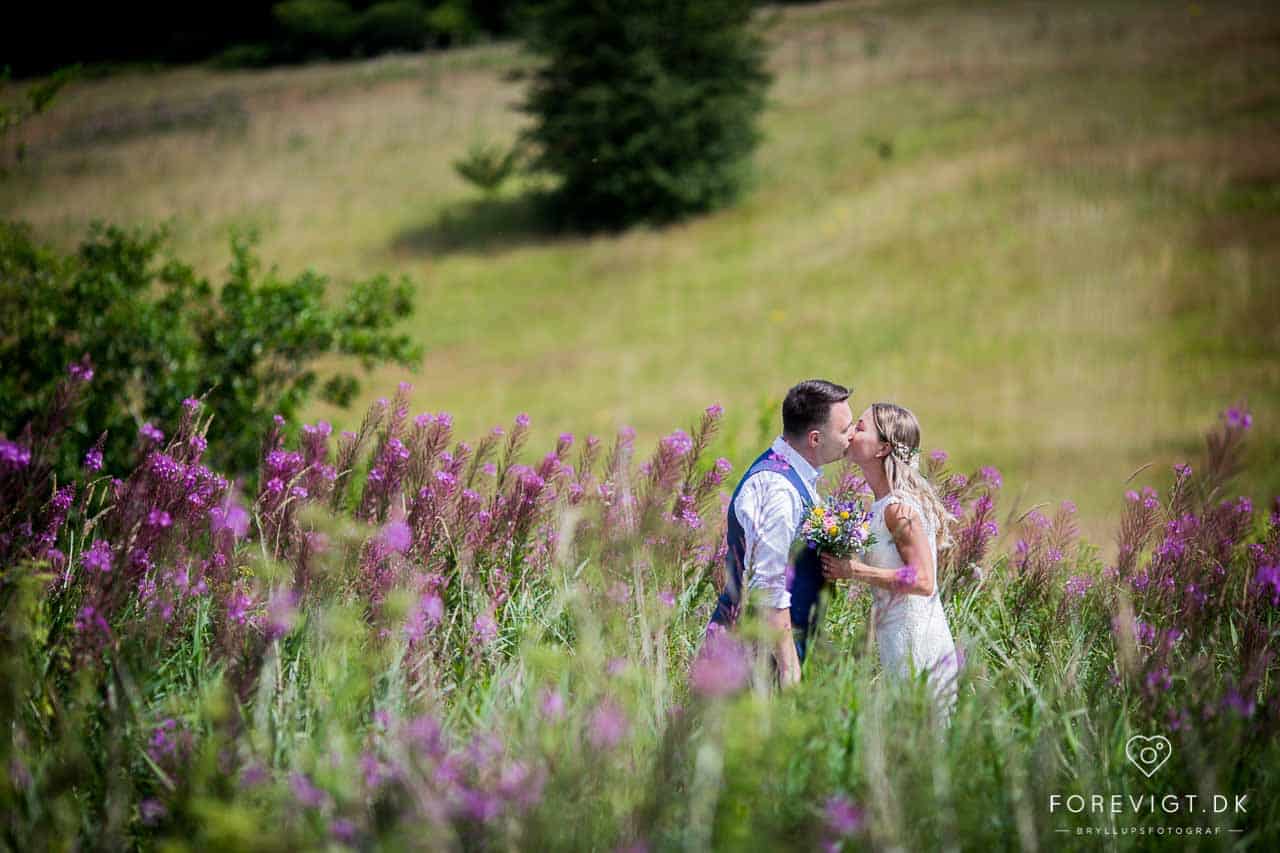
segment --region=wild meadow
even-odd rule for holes
[[[1004,483],[999,469],[953,470],[945,450],[930,452],[926,469],[959,520],[939,568],[950,622],[965,654],[955,715],[944,724],[920,681],[899,686],[877,675],[867,591],[837,586],[801,686],[779,695],[746,651],[756,630],[702,640],[723,574],[723,489],[733,476],[729,461],[707,457],[723,413],[715,404],[640,461],[630,427],[609,438],[541,435],[525,414],[471,442],[457,440],[449,413],[411,414],[409,387],[373,404],[357,430],[336,434],[325,421],[270,434],[253,494],[201,463],[212,424],[197,399],[185,400],[180,423],[143,425],[131,469],[109,472],[91,445],[76,481],[54,483],[48,462],[94,370],[75,362],[44,419],[16,440],[0,441],[0,615],[4,846],[13,849],[809,849],[1112,848],[1268,848],[1280,838],[1276,632],[1280,619],[1280,503],[1259,507],[1230,489],[1254,429],[1251,412],[1231,408],[1208,430],[1202,455],[1176,468],[1172,489],[1135,488],[1122,497],[1113,561],[1079,539],[1073,503],[1025,513],[1008,532],[998,522]],[[1155,766],[1125,758],[1133,736],[1164,739],[1172,752]],[[856,492],[860,481],[847,471],[832,487]],[[1007,552],[993,546],[1002,531],[1017,541]],[[527,444],[537,464],[518,463]]]
[[[279,419],[246,479],[208,464],[209,441],[245,428],[213,419],[197,393],[173,422],[139,421],[131,459],[118,465],[68,430],[95,379],[92,357],[69,364],[57,394],[25,430],[0,437],[0,842],[3,849],[662,850],[1274,849],[1280,838],[1280,25],[1269,3],[832,2],[763,10],[774,77],[751,189],[738,206],[676,226],[587,235],[547,230],[520,182],[482,198],[450,166],[475,142],[510,143],[526,119],[516,110],[530,61],[513,43],[273,70],[137,69],[77,81],[16,134],[26,156],[1,150],[0,218],[26,220],[40,239],[71,248],[94,220],[169,228],[173,252],[216,281],[235,233],[256,232],[259,252],[292,277],[311,267],[341,283],[405,272],[417,285],[411,339],[426,350],[421,369],[378,368],[352,410],[312,402],[301,427]],[[924,470],[959,519],[938,570],[947,616],[963,656],[955,713],[944,723],[920,683],[897,685],[879,671],[869,593],[837,585],[799,687],[779,693],[753,650],[761,625],[708,642],[704,630],[723,577],[725,502],[745,465],[778,430],[777,403],[789,384],[814,375],[853,385],[855,409],[883,398],[911,407],[924,425]],[[856,494],[859,478],[833,466],[822,489]],[[68,452],[82,463],[72,479],[53,474]]]
[[[363,408],[401,381],[413,382],[415,408],[453,411],[463,434],[474,435],[522,410],[550,430],[610,432],[631,423],[645,448],[709,399],[727,408],[718,452],[743,466],[772,435],[777,401],[794,381],[819,374],[855,388],[855,404],[891,398],[919,414],[927,443],[947,446],[958,459],[1001,467],[1020,508],[1071,498],[1094,540],[1107,538],[1119,483],[1149,462],[1169,486],[1171,465],[1196,451],[1203,424],[1245,400],[1259,418],[1243,489],[1258,497],[1280,492],[1280,306],[1277,287],[1280,40],[1272,3],[1127,1],[1066,3],[832,2],[765,11],[774,77],[751,192],[731,209],[678,226],[588,237],[545,232],[516,183],[489,200],[458,178],[450,164],[478,140],[507,145],[527,120],[517,110],[530,60],[513,44],[262,71],[143,70],[76,82],[21,133],[28,157],[0,186],[0,215],[30,221],[40,237],[75,246],[91,220],[171,227],[174,253],[216,280],[230,261],[229,232],[256,228],[260,254],[289,277],[311,267],[341,283],[406,272],[419,288],[412,335],[427,351],[420,370],[382,369],[351,412],[318,405],[308,416],[353,429]]]

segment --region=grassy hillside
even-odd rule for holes
[[[366,384],[366,402],[412,380],[418,410],[451,410],[464,436],[527,410],[541,436],[636,426],[643,446],[717,401],[727,408],[723,451],[744,463],[763,437],[761,422],[792,381],[820,374],[855,386],[855,406],[889,398],[913,408],[924,422],[926,446],[947,448],[962,466],[996,464],[1020,505],[1072,497],[1100,540],[1131,472],[1152,461],[1142,481],[1166,484],[1168,464],[1194,454],[1204,424],[1230,404],[1246,399],[1256,418],[1247,491],[1260,500],[1280,492],[1280,21],[1268,3],[846,3],[806,6],[768,14],[776,77],[753,191],[737,208],[676,227],[589,238],[544,233],[516,191],[484,204],[449,165],[477,139],[509,141],[520,127],[518,70],[528,63],[513,45],[263,72],[168,71],[79,82],[24,133],[29,161],[0,186],[0,215],[27,219],[47,238],[71,245],[92,219],[171,224],[177,252],[214,274],[226,263],[228,231],[249,225],[260,231],[262,254],[289,273],[310,266],[341,279],[380,271],[407,272],[420,286],[415,331],[429,352],[419,374],[383,371]],[[315,408],[342,427],[359,415]]]

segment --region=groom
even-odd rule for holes
[[[824,380],[807,380],[789,389],[782,407],[783,434],[746,470],[728,506],[727,581],[711,621],[729,627],[739,615],[744,574],[748,591],[754,591],[765,622],[779,638],[773,653],[782,687],[798,681],[823,581],[822,568],[817,552],[804,548],[792,562],[793,543],[806,512],[819,498],[815,487],[822,465],[841,459],[850,441],[854,423],[847,388]]]

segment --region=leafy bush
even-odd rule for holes
[[[301,57],[316,56],[332,57],[348,55],[349,47],[359,29],[359,17],[344,0],[287,0],[273,6],[272,11],[281,29],[287,34],[292,52]]]
[[[731,202],[743,186],[748,158],[758,141],[757,118],[763,106],[767,81],[762,40],[752,22],[752,3],[743,0],[596,2],[581,0],[549,0],[534,7],[528,15],[528,46],[541,60],[523,108],[535,121],[526,134],[536,152],[532,167],[553,174],[560,182],[553,199],[556,211],[577,227],[617,227],[640,221],[669,221]]]
[[[390,50],[421,50],[427,42],[431,31],[426,12],[416,0],[387,0],[370,6],[359,18],[358,38],[362,51],[369,54],[375,54]]]
[[[50,404],[69,363],[82,363],[94,376],[85,408],[68,428],[83,441],[95,442],[109,467],[121,468],[129,462],[144,422],[176,422],[184,398],[201,397],[210,411],[238,428],[215,437],[208,457],[233,475],[251,471],[270,420],[261,410],[270,404],[289,421],[315,390],[336,404],[347,405],[359,388],[355,377],[342,372],[322,382],[313,365],[322,355],[339,354],[359,357],[366,369],[386,361],[415,366],[421,354],[405,335],[392,333],[393,324],[412,313],[411,285],[378,277],[354,284],[341,307],[325,306],[326,278],[308,271],[290,280],[260,269],[248,240],[234,237],[227,279],[217,290],[185,264],[162,255],[164,235],[96,226],[75,254],[67,255],[36,243],[24,226],[0,224],[0,310],[7,319],[0,341],[0,433],[13,437]],[[66,480],[81,464],[68,445],[52,465]]]
[[[10,135],[25,122],[48,109],[61,89],[76,78],[81,72],[80,66],[72,66],[57,71],[45,79],[28,87],[24,94],[23,100],[15,102],[7,100],[0,104],[0,144],[6,143]],[[19,143],[13,149],[13,160],[19,164],[26,158],[25,144]],[[3,93],[9,82],[10,72],[7,66],[0,73],[0,93]],[[7,177],[8,169],[0,159],[0,178]]]
[[[520,156],[519,149],[514,147],[505,151],[499,145],[480,142],[472,145],[464,157],[454,161],[454,169],[462,178],[489,195],[496,193],[515,171]]]
[[[476,34],[478,28],[467,3],[456,0],[427,5],[419,0],[382,0],[363,8],[364,4],[353,5],[343,0],[286,0],[273,6],[273,13],[286,40],[279,48],[281,59],[303,59],[315,57],[342,58],[377,54],[392,50],[415,51],[431,45],[444,46],[467,40]],[[223,54],[223,62],[235,60],[240,54]],[[253,54],[245,54],[247,59],[257,59]]]

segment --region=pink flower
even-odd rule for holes
[[[69,363],[67,367],[68,373],[71,379],[77,382],[86,383],[92,380],[94,373],[91,363],[87,354],[78,362]]]
[[[330,799],[328,793],[316,786],[305,774],[295,772],[290,778],[290,787],[296,801],[304,807],[318,809],[323,807]]]
[[[112,566],[112,556],[110,544],[104,540],[94,540],[90,548],[83,553],[82,558],[83,565],[87,569],[103,573],[110,573]]]
[[[224,530],[229,531],[235,540],[242,539],[247,534],[249,525],[249,516],[245,509],[228,499],[222,505],[213,507],[209,512],[211,534],[217,534]]]
[[[412,541],[412,532],[408,524],[402,520],[393,520],[386,524],[382,529],[380,538],[383,545],[391,551],[397,553],[404,553],[410,548]]]
[[[863,812],[853,802],[843,795],[833,795],[826,800],[824,815],[827,827],[832,833],[839,837],[847,837],[859,831],[863,824]]]
[[[299,597],[298,593],[292,590],[281,588],[271,594],[267,607],[267,623],[264,629],[268,639],[275,639],[288,633],[293,629],[298,615],[297,608]]]
[[[496,640],[498,635],[498,626],[491,611],[487,611],[477,615],[473,624],[473,635],[477,643],[483,646],[487,646]]]
[[[745,649],[740,642],[720,625],[714,623],[709,629],[703,646],[690,669],[690,681],[693,691],[710,698],[720,698],[737,692],[746,686],[750,675],[750,663]]]
[[[30,464],[31,456],[30,450],[24,446],[0,437],[0,462],[6,467],[15,471],[25,468]]]
[[[621,581],[616,581],[610,588],[608,592],[609,597],[615,604],[624,605],[630,601],[631,595],[631,589],[627,584]]]
[[[591,715],[588,726],[588,739],[591,745],[598,749],[611,749],[619,744],[629,731],[629,722],[624,712],[612,699],[605,698],[597,706]]]
[[[237,590],[228,597],[226,607],[226,615],[228,620],[233,623],[243,625],[247,620],[249,612],[254,603],[252,597],[242,590]]]
[[[154,826],[167,815],[167,809],[163,803],[154,798],[145,798],[138,804],[139,816],[143,824],[147,826]]]
[[[895,573],[895,581],[900,588],[905,588],[914,586],[917,582],[918,576],[917,570],[912,566],[908,564],[901,567]]]
[[[565,712],[565,699],[558,689],[548,687],[542,693],[539,705],[539,710],[543,717],[549,720],[558,720],[563,719]]]

